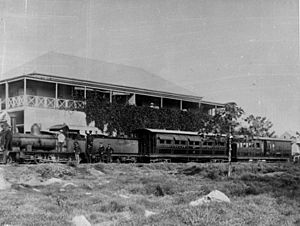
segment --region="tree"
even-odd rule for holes
[[[271,130],[274,124],[265,117],[250,115],[245,119],[245,123],[246,121],[248,125],[246,133],[247,133],[252,136],[267,137],[274,137],[275,133],[275,131]]]
[[[240,117],[244,114],[244,110],[240,107],[238,107],[236,103],[227,103],[224,108],[219,110],[211,119],[208,123],[209,123],[208,127],[211,131],[212,132],[219,134],[227,134],[234,131],[236,127],[240,125],[239,121]]]
[[[220,134],[227,134],[229,151],[228,158],[229,163],[228,166],[228,177],[232,176],[231,175],[231,155],[232,149],[231,144],[234,133],[234,129],[240,124],[238,120],[244,113],[244,110],[240,107],[238,107],[236,103],[227,103],[224,108],[217,112],[217,114],[213,117],[211,122],[211,126],[210,126],[214,133]]]

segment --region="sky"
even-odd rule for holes
[[[287,130],[300,130],[299,21],[298,15],[299,7],[298,0],[155,0],[0,0],[0,74],[49,51],[53,51],[139,67],[189,89],[206,100],[224,103],[234,101],[249,114],[264,116],[271,120],[278,135]]]

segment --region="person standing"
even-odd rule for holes
[[[58,151],[61,152],[63,151],[63,147],[65,143],[66,137],[63,132],[63,130],[60,130],[58,136]]]
[[[102,142],[100,142],[98,150],[99,160],[101,162],[105,161],[104,160],[104,156],[105,148]]]
[[[107,163],[111,163],[112,161],[112,154],[114,150],[113,149],[109,143],[106,149],[106,153]]]
[[[92,131],[89,131],[89,133],[86,133],[86,150],[87,162],[90,163],[92,162],[93,146],[93,140]]]
[[[4,122],[1,127],[2,127],[1,138],[1,144],[3,151],[3,163],[7,163],[7,157],[9,156],[9,152],[12,151],[12,133],[9,126],[7,122]]]
[[[77,140],[75,140],[74,145],[74,150],[76,162],[78,165],[80,162],[80,157],[81,149]]]
[[[4,128],[3,122],[0,122],[0,151],[4,151],[4,129],[3,126]]]

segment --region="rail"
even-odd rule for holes
[[[51,97],[36,96],[30,95],[20,95],[22,96],[17,96],[8,98],[8,109],[16,108],[25,106],[43,108],[57,109],[64,110],[81,110],[83,109],[85,105],[85,101],[74,100],[64,99],[58,99]]]

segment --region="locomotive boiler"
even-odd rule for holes
[[[54,150],[56,149],[57,141],[56,137],[53,135],[46,135],[38,134],[40,135],[26,134],[20,134],[18,133],[13,135],[13,141],[12,143],[13,147],[18,147],[22,150],[29,150],[27,151],[36,150]]]
[[[14,132],[12,138],[12,151],[10,151],[7,160],[8,163],[11,162],[29,163],[34,162],[34,163],[55,162],[59,162],[63,163],[74,159],[75,156],[73,150],[73,143],[71,139],[67,139],[63,147],[62,151],[58,151],[58,143],[57,134],[54,132],[41,132],[39,126],[35,123],[31,128],[31,132],[24,134]],[[12,118],[12,131],[14,131],[14,124]]]

